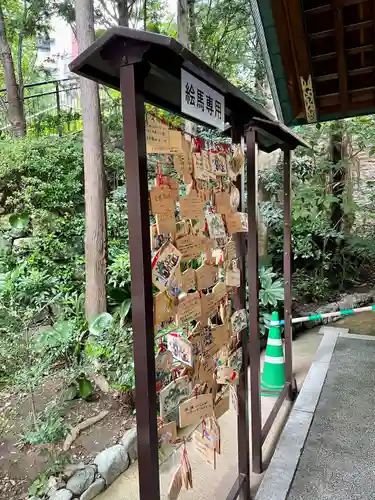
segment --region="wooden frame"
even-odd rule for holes
[[[249,360],[251,373],[253,461],[259,473],[262,467],[261,458],[262,441],[259,387],[259,368],[260,350],[258,316],[258,276],[256,175],[256,158],[257,144],[262,150],[270,152],[281,147],[288,151],[305,143],[283,125],[271,119],[270,115],[252,100],[212,70],[195,56],[173,39],[160,35],[123,28],[114,28],[109,30],[70,65],[72,71],[101,83],[120,90],[123,104],[125,171],[127,182],[129,239],[132,279],[132,314],[134,347],[140,500],[160,499],[156,405],[151,266],[151,255],[149,231],[149,208],[144,108],[145,100],[157,105],[181,114],[179,107],[181,95],[180,73],[182,66],[224,95],[226,104],[225,117],[230,126],[233,140],[237,142],[246,134],[248,168],[247,181],[249,230],[247,258],[250,301],[250,338],[246,329],[240,334],[243,347],[243,365],[238,388],[238,477],[227,498],[250,500],[249,470],[250,466],[249,445],[248,378]],[[237,237],[237,242],[242,284],[235,296],[235,310],[246,307],[245,294],[245,238],[243,233]],[[244,180],[241,175],[236,183],[241,193],[241,209],[244,209]],[[289,298],[291,293],[291,265],[289,256],[284,265],[287,269]],[[291,350],[287,352],[289,373],[286,388],[290,386],[291,362]],[[286,213],[290,226],[290,209]]]

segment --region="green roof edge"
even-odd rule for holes
[[[288,125],[293,121],[291,104],[289,98],[284,98],[289,95],[284,70],[282,64],[280,66],[281,58],[280,49],[278,42],[276,28],[272,10],[272,0],[250,0],[250,5],[258,37],[265,63],[266,72],[268,77],[277,115],[279,120]],[[281,100],[280,96],[285,96]]]

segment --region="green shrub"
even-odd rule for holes
[[[68,432],[68,427],[65,423],[59,407],[55,401],[51,401],[37,417],[36,421],[25,433],[22,437],[23,443],[33,445],[51,443],[55,443],[65,438]]]

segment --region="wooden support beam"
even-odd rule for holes
[[[329,52],[331,53],[327,53],[316,55],[311,57],[312,61],[315,62],[331,59],[333,59],[336,55],[336,53],[334,52]]]
[[[368,21],[363,21],[356,23],[348,25],[347,25],[344,27],[346,32],[354,31],[360,29],[365,29],[373,26],[373,20],[366,20]]]
[[[346,51],[348,55],[354,55],[359,53],[373,51],[374,45],[372,44],[367,44],[369,45],[365,45],[357,47],[350,48]]]
[[[347,71],[348,75],[352,77],[371,73],[371,72],[375,71],[375,66],[371,65],[372,66],[368,66]],[[332,73],[324,75],[314,77],[313,80],[317,82],[321,82],[334,80],[338,78],[338,73],[336,72],[337,73]]]
[[[332,74],[328,74],[319,76],[313,78],[313,81],[318,82],[322,82],[334,80],[338,78],[338,73],[330,73]]]
[[[332,0],[332,4],[334,8],[334,24],[336,39],[336,48],[338,63],[339,85],[340,96],[341,104],[342,111],[345,112],[348,107],[348,89],[346,69],[345,53],[344,30],[343,19],[342,4],[342,0]]]
[[[335,34],[335,30],[333,29],[329,29],[327,30],[313,33],[309,33],[307,37],[311,40],[329,37],[329,36],[333,36]]]
[[[318,14],[327,12],[331,10],[331,5],[329,4],[327,5],[325,5],[304,10],[304,14],[307,16],[310,16]]]
[[[348,75],[351,76],[356,76],[364,74],[368,74],[375,70],[375,65],[370,65],[372,66],[369,66],[358,68],[348,71]]]

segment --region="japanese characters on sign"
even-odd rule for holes
[[[225,117],[225,105],[224,96],[181,68],[181,111],[185,114],[217,128],[224,131]]]

